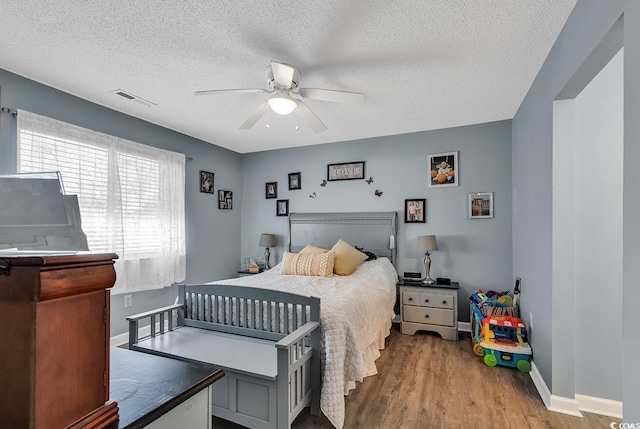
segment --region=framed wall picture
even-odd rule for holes
[[[213,194],[214,192],[214,173],[204,171],[200,171],[200,192],[208,193]]]
[[[294,173],[288,173],[289,190],[298,190],[302,188],[301,185],[301,172],[298,172]]]
[[[277,198],[277,182],[269,182],[265,184],[265,198],[268,199],[273,199]]]
[[[426,199],[405,199],[405,223],[426,223]]]
[[[478,192],[476,193],[472,193],[468,195],[468,217],[476,219],[479,218],[494,218],[493,209],[493,192]]]
[[[223,209],[230,210],[233,208],[232,197],[232,191],[220,190],[218,192],[218,197],[219,209]]]
[[[276,207],[276,215],[279,216],[288,216],[289,212],[289,200],[277,200]]]
[[[428,155],[429,181],[428,187],[432,188],[456,186],[459,186],[459,175],[458,160],[459,156],[457,150],[456,152],[452,152],[432,154]]]
[[[365,161],[357,162],[334,164],[328,164],[327,169],[327,181],[353,180],[364,179],[365,175]]]

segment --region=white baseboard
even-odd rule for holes
[[[529,374],[547,410],[550,406],[551,400],[551,393],[543,379],[534,361],[531,361],[531,370]]]
[[[574,399],[564,397],[556,395],[551,395],[550,406],[547,408],[551,411],[557,412],[570,415],[579,417],[583,417],[579,407],[578,402]]]
[[[532,368],[529,374],[543,402],[548,410],[565,414],[581,417],[583,417],[579,409],[577,401],[575,399],[567,398],[556,395],[552,395],[533,360],[531,363]]]
[[[540,374],[534,362],[531,362],[532,366],[530,375],[545,405],[548,410],[565,414],[582,417],[581,412],[587,412],[622,419],[623,413],[623,403],[620,401],[615,401],[607,399],[578,394],[575,394],[575,399],[552,395],[546,384]]]
[[[578,394],[574,395],[579,406],[580,411],[598,414],[621,419],[623,418],[623,404],[621,401],[617,401],[601,398]]]
[[[459,320],[458,325],[458,331],[465,332],[471,332],[471,327],[470,322],[460,322]]]
[[[110,339],[110,346],[115,347],[120,347],[120,346],[128,344],[129,333],[125,333],[114,336],[113,335]],[[149,335],[150,331],[149,327],[145,327],[147,331],[147,335]]]

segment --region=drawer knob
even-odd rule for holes
[[[447,301],[445,300],[441,303],[443,304],[447,304]]]
[[[425,302],[428,303],[429,303],[429,299],[425,299]]]
[[[408,301],[412,301],[412,300],[411,296],[409,299],[408,297]]]
[[[424,316],[426,317],[424,318],[429,318],[429,314],[428,314]]]

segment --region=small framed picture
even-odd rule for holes
[[[428,167],[430,171],[428,187],[432,188],[456,186],[459,186],[458,152],[441,153],[428,155]]]
[[[295,173],[289,173],[288,176],[289,186],[289,190],[298,190],[302,188],[301,185],[301,172],[297,172]]]
[[[200,171],[200,192],[208,193],[213,194],[214,192],[214,173],[204,171]]]
[[[265,184],[265,198],[268,199],[273,199],[277,198],[277,182],[269,182]]]
[[[276,215],[279,216],[288,216],[289,214],[289,200],[277,200],[276,207]]]
[[[426,199],[405,199],[405,223],[426,223]]]
[[[473,219],[482,218],[493,218],[493,192],[479,192],[475,193],[468,194],[468,217]]]
[[[232,191],[220,190],[218,192],[219,199],[218,197],[219,207],[219,209],[223,209],[230,210],[233,208],[232,195]]]

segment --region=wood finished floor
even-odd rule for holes
[[[368,378],[345,398],[346,410],[344,429],[357,428],[411,429],[440,428],[518,429],[523,428],[583,428],[602,429],[609,428],[611,422],[620,420],[594,414],[583,413],[583,418],[547,411],[529,375],[510,368],[500,367],[488,368],[480,358],[473,355],[469,333],[462,333],[458,342],[445,341],[436,335],[419,333],[414,336],[402,335],[393,328],[381,356],[376,362],[379,374]],[[306,408],[293,423],[292,428],[332,429],[333,425],[323,416],[312,416]],[[219,429],[236,429],[242,427],[214,417],[214,428]]]

